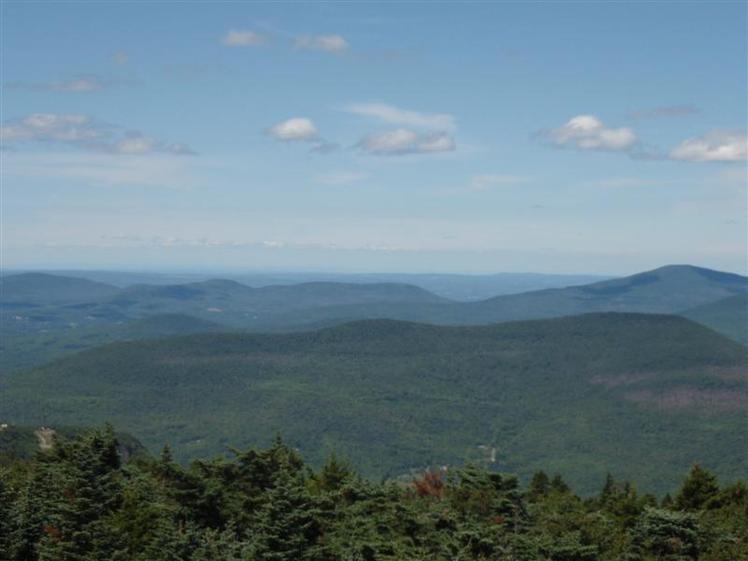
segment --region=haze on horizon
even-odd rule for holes
[[[748,274],[746,138],[747,102],[746,9],[742,2],[606,3],[551,3],[369,4],[289,4],[68,2],[2,4],[1,87],[2,268],[6,269],[249,270],[392,272],[533,272],[625,275],[677,262]]]

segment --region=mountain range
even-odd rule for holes
[[[110,341],[150,338],[157,323],[159,335],[222,330],[265,331],[293,331],[313,329],[364,319],[393,319],[441,325],[477,325],[608,311],[681,314],[742,343],[748,340],[748,314],[746,308],[748,278],[738,275],[685,265],[669,266],[627,277],[582,285],[503,295],[479,301],[456,301],[439,296],[419,286],[396,283],[352,283],[318,282],[251,287],[231,280],[221,279],[170,285],[139,284],[120,287],[77,277],[63,277],[40,273],[27,273],[0,277],[0,309],[2,313],[0,352],[0,373],[34,365],[62,355]]]

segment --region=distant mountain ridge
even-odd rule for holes
[[[0,277],[0,301],[4,304],[12,303],[32,307],[51,304],[66,304],[80,302],[88,302],[113,295],[119,291],[117,287],[102,283],[74,277],[64,277],[43,273],[20,273],[22,274],[4,276]]]
[[[311,329],[364,319],[391,319],[443,325],[480,325],[510,321],[548,318],[596,312],[679,313],[735,296],[748,294],[748,277],[685,265],[673,265],[623,278],[583,285],[500,296],[476,302],[458,302],[441,297],[413,285],[390,283],[377,284],[314,282],[253,288],[231,280],[217,279],[174,285],[138,285],[120,288],[75,278],[64,278],[34,273],[3,277],[0,292],[1,333],[0,350],[0,372],[34,364],[102,342],[126,338],[120,326],[152,316],[189,316],[231,330],[268,331],[294,331]],[[688,316],[738,341],[748,340],[748,334],[743,333],[740,307],[726,315]],[[35,344],[34,336],[44,332],[45,346]],[[174,322],[175,334],[182,333]]]

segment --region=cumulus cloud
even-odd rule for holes
[[[304,142],[311,143],[310,152],[321,154],[327,154],[336,150],[340,147],[337,143],[329,141],[321,137],[314,122],[310,119],[302,117],[295,117],[281,122],[265,130],[267,135],[277,140],[285,142]]]
[[[440,129],[441,130],[453,130],[456,126],[456,121],[453,115],[447,114],[431,114],[403,109],[391,105],[380,103],[359,103],[348,105],[344,110],[350,113],[362,116],[374,118],[390,124],[409,127]]]
[[[75,93],[85,93],[103,90],[114,84],[96,75],[77,75],[67,79],[59,81],[35,83],[17,82],[8,83],[8,88],[30,91],[45,91]]]
[[[0,140],[5,147],[7,143],[26,143],[30,142],[62,144],[90,151],[106,152],[112,154],[133,154],[142,155],[156,153],[164,153],[178,155],[195,154],[187,145],[179,143],[170,143],[145,135],[138,131],[124,131],[121,127],[98,121],[87,115],[75,114],[35,113],[19,119],[9,121],[0,126]]]
[[[402,128],[382,133],[372,134],[365,137],[357,144],[358,148],[367,153],[381,155],[396,155],[433,153],[454,151],[456,147],[455,140],[449,133],[443,132],[420,134],[411,130]]]
[[[542,136],[554,145],[561,148],[571,148],[583,150],[628,151],[637,143],[637,137],[629,127],[613,128],[606,127],[595,115],[580,115],[572,118],[561,127],[543,132]]]
[[[224,45],[232,47],[258,46],[266,43],[266,36],[250,30],[238,30],[232,29],[225,34],[221,40]]]
[[[296,38],[295,44],[297,48],[312,50],[320,50],[335,54],[341,54],[347,51],[349,47],[349,43],[341,35],[321,35],[311,36],[307,35]]]
[[[632,111],[627,114],[628,118],[636,120],[646,119],[673,118],[686,117],[700,113],[700,110],[696,107],[692,105],[674,105],[672,106],[664,106]]]
[[[670,159],[695,162],[732,162],[745,161],[748,156],[748,137],[745,131],[723,130],[714,130],[703,136],[689,139],[683,141],[669,153]]]
[[[267,129],[267,134],[278,140],[285,141],[312,141],[318,139],[318,131],[313,121],[307,118],[300,117],[296,117],[281,122]]]

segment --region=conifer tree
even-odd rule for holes
[[[253,532],[253,551],[257,561],[302,561],[315,559],[318,553],[317,540],[320,534],[319,523],[319,514],[299,477],[290,475],[286,472],[281,472],[274,488],[267,493],[266,500],[258,515]]]
[[[716,498],[720,492],[716,476],[707,470],[702,468],[698,465],[694,465],[675,498],[675,506],[680,509],[685,510],[698,510],[709,507],[710,501]]]

